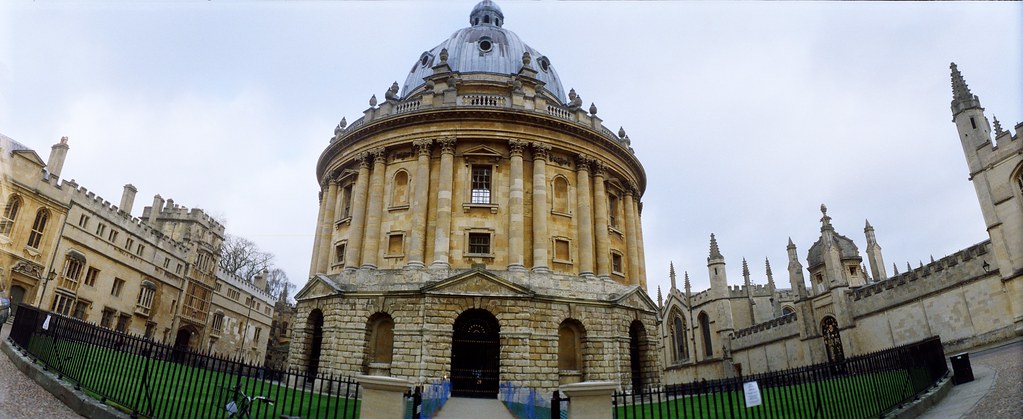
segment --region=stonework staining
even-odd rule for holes
[[[548,391],[561,384],[589,380],[611,380],[633,389],[661,384],[657,308],[647,295],[639,209],[646,180],[643,168],[624,138],[614,135],[595,114],[566,102],[563,86],[550,60],[503,27],[505,20],[499,6],[488,0],[479,3],[470,14],[470,25],[419,57],[398,95],[392,86],[384,101],[365,110],[363,116],[346,127],[339,125],[316,165],[322,192],[309,282],[297,294],[295,329],[291,340],[290,363],[309,372],[388,375],[423,382],[451,378],[455,393],[495,398],[498,384],[505,383]]]
[[[716,240],[712,234],[708,261],[711,289],[693,294],[686,276],[685,291],[677,289],[672,266],[671,288],[658,311],[665,384],[759,373],[833,361],[939,335],[947,353],[1023,335],[1023,141],[1023,124],[1017,124],[1013,135],[996,124],[994,138],[978,97],[972,94],[956,65],[952,64],[952,113],[990,238],[944,258],[888,276],[874,227],[867,221],[864,230],[869,272],[855,243],[837,232],[823,204],[819,239],[807,249],[805,271],[794,243],[788,242],[789,289],[777,289],[768,263],[766,285],[751,285],[745,261],[743,271],[745,285],[730,287],[725,278],[725,264]],[[807,288],[804,273],[810,275]]]

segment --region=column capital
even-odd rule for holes
[[[551,149],[551,145],[536,141],[535,141],[531,143],[533,150],[534,160],[549,160],[549,153]]]
[[[386,163],[386,157],[385,148],[381,147],[370,150],[367,153],[367,155],[372,157],[374,163]]]
[[[577,165],[577,171],[590,171],[590,165],[595,161],[592,157],[584,153],[580,153],[577,157],[576,161]]]
[[[440,146],[442,154],[454,154],[454,148],[456,141],[456,137],[445,137],[437,139],[437,144]]]
[[[598,159],[593,159],[593,175],[596,177],[606,177],[607,165]]]
[[[368,169],[370,165],[370,154],[366,151],[355,156],[355,159],[358,163],[359,169]]]
[[[638,196],[638,186],[635,182],[629,181],[625,183],[624,190],[625,195],[634,196]]]
[[[508,141],[511,156],[522,156],[524,148],[528,145],[527,141],[513,139]]]
[[[425,155],[429,156],[431,151],[433,140],[431,139],[422,139],[413,141],[413,146],[416,151],[418,155]]]

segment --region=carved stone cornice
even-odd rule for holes
[[[517,156],[521,157],[524,149],[528,144],[526,141],[513,139],[508,141],[511,156]]]
[[[423,156],[423,155],[428,156],[430,155],[433,141],[432,139],[422,139],[418,140],[414,140],[413,145],[418,155]]]
[[[437,139],[437,144],[440,146],[442,154],[454,154],[454,148],[456,141],[456,137],[445,137],[443,138]]]
[[[548,144],[543,143],[541,142],[535,141],[531,143],[533,148],[533,152],[534,160],[549,160],[549,154],[552,147]]]

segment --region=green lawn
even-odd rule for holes
[[[746,409],[743,393],[739,391],[720,392],[695,396],[684,396],[642,405],[619,406],[615,412],[615,418],[673,418],[677,417],[698,418],[754,417],[815,418],[860,418],[875,417],[913,394],[910,384],[911,374],[905,371],[886,372],[826,380],[816,384],[804,384],[771,388],[761,388],[763,404]]]
[[[99,399],[106,397],[108,403],[128,412],[136,409],[141,415],[163,418],[227,417],[226,405],[233,399],[235,386],[241,385],[241,391],[250,396],[266,396],[275,404],[253,403],[251,417],[256,418],[276,418],[283,414],[305,418],[358,417],[359,401],[336,396],[340,389],[332,389],[333,396],[295,388],[295,383],[284,383],[194,367],[172,362],[152,360],[146,357],[128,354],[103,347],[75,342],[59,341],[54,345],[49,337],[33,336],[27,349],[73,383],[78,383],[85,392]]]

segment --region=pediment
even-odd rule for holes
[[[316,275],[308,281],[304,287],[296,293],[295,298],[297,300],[313,299],[340,294],[343,290],[335,284],[329,278],[322,275]]]
[[[655,312],[657,311],[657,306],[650,298],[643,289],[637,286],[633,286],[616,298],[613,298],[616,304],[627,307]]]
[[[481,145],[465,150],[462,155],[469,156],[496,157],[502,157],[502,154],[494,149],[483,145]]]
[[[457,295],[488,296],[523,297],[529,297],[535,294],[528,288],[497,276],[487,271],[476,270],[450,277],[437,283],[426,286],[421,290],[425,293],[430,294]]]

